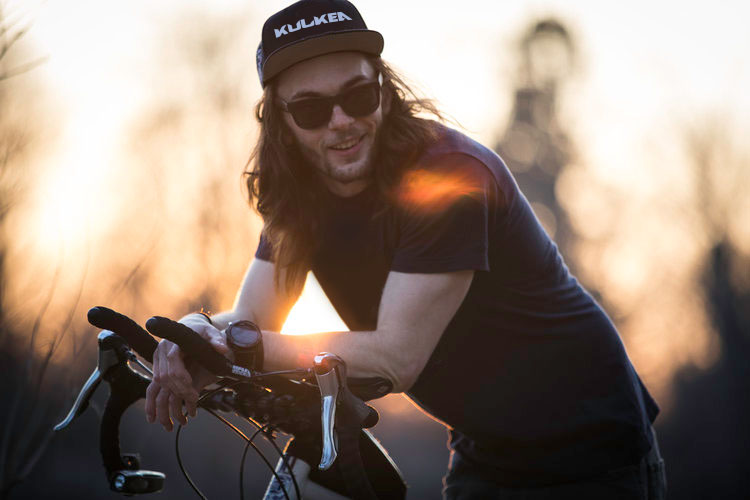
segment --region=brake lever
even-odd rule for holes
[[[340,357],[330,353],[322,353],[314,357],[314,371],[321,396],[322,450],[321,460],[319,466],[319,470],[328,470],[334,463],[338,455],[336,438],[334,430],[337,404],[342,385],[346,385],[346,365]]]
[[[341,453],[336,465],[351,496],[360,500],[375,500],[377,496],[367,476],[360,452],[360,438],[363,428],[374,426],[378,420],[377,411],[355,396],[348,387],[346,363],[339,357],[330,353],[321,353],[314,358],[314,371],[321,394],[322,449],[321,460],[318,468],[323,471],[330,469]]]
[[[87,408],[90,398],[102,380],[107,381],[110,386],[110,395],[105,406],[100,429],[100,450],[110,487],[114,491],[130,495],[156,492],[162,490],[165,477],[163,473],[146,470],[138,470],[140,466],[137,456],[120,454],[119,425],[122,414],[132,403],[144,397],[150,380],[135,371],[128,365],[128,361],[137,360],[125,341],[118,335],[108,330],[103,330],[98,336],[99,354],[97,367],[84,385],[66,418],[55,427],[54,431],[60,431],[66,428]]]
[[[66,417],[54,427],[54,431],[61,431],[70,425],[72,421],[83,413],[88,407],[90,398],[102,380],[102,376],[98,367],[96,367],[85,383],[77,397],[72,407]]]
[[[115,340],[116,335],[112,332],[107,330],[102,330],[98,336],[99,353],[97,366],[87,380],[78,395],[72,407],[65,418],[54,427],[54,431],[60,431],[66,428],[79,416],[88,408],[89,402],[91,397],[103,379],[103,374],[120,363],[120,358],[126,355],[121,347],[120,343]],[[123,350],[127,351],[127,347]]]
[[[150,372],[137,358],[130,350],[128,346],[132,346],[141,356],[151,362],[157,343],[146,331],[131,319],[111,309],[101,306],[97,306],[90,309],[87,314],[87,318],[90,324],[102,329],[98,336],[99,354],[97,366],[83,386],[66,418],[54,427],[55,431],[63,430],[87,409],[90,399],[104,376],[109,370],[125,360],[134,362]]]

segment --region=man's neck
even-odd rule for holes
[[[348,183],[344,183],[330,179],[323,179],[328,189],[335,195],[341,197],[346,197],[346,198],[354,196],[360,193],[366,189],[370,182],[370,179],[360,179]]]

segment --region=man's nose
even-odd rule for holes
[[[355,119],[348,115],[344,111],[339,104],[334,105],[331,117],[329,121],[329,128],[333,130],[345,128],[349,127],[355,120]]]

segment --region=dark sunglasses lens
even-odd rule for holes
[[[331,118],[334,102],[339,102],[344,112],[352,117],[361,117],[373,113],[378,107],[380,103],[380,86],[377,82],[351,88],[337,97],[329,97],[304,99],[287,103],[287,109],[298,127],[305,129],[313,129],[325,125]]]
[[[306,129],[311,129],[319,127],[327,123],[330,118],[332,110],[332,105],[328,99],[305,99],[298,101],[288,103],[287,108],[296,124],[301,128]]]
[[[353,88],[348,91],[341,96],[341,102],[342,108],[349,116],[356,117],[360,117],[368,115],[374,112],[378,107],[380,100],[380,87],[377,83],[374,83]]]

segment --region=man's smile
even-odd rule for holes
[[[352,149],[360,143],[364,136],[364,133],[362,136],[351,138],[337,143],[333,145],[329,146],[329,148],[339,151],[346,151]]]

